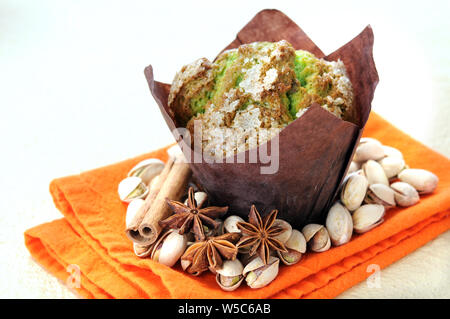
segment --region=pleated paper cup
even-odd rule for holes
[[[317,57],[330,61],[342,60],[353,87],[354,98],[353,113],[341,120],[315,103],[306,112],[283,129],[276,138],[261,145],[256,149],[245,151],[224,159],[222,163],[213,162],[200,152],[192,149],[175,133],[179,145],[186,151],[186,157],[191,159],[190,164],[195,180],[209,195],[214,205],[230,207],[229,212],[246,218],[253,203],[260,212],[267,213],[274,208],[279,210],[278,218],[285,219],[297,229],[310,222],[323,223],[328,209],[332,204],[341,183],[345,175],[371,109],[371,103],[378,80],[378,76],[373,59],[373,45],[374,37],[371,27],[367,26],[358,36],[331,54],[325,55],[297,25],[279,10],[263,10],[256,15],[238,34],[235,40],[223,50],[235,48],[242,44],[263,41],[275,42],[285,40],[291,43],[296,50],[307,50]],[[177,125],[173,112],[167,105],[170,85],[154,80],[152,65],[145,68],[145,73],[151,92],[157,103],[169,128],[173,132]],[[260,159],[253,163],[249,162],[250,153],[255,151],[265,153],[261,148],[265,148],[270,151],[275,139],[278,145],[277,170],[271,174],[263,173],[268,164]],[[195,156],[204,160],[194,161]],[[243,163],[238,162],[244,158],[248,160]]]

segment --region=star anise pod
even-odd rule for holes
[[[174,214],[167,218],[159,222],[160,226],[164,228],[179,228],[179,234],[183,234],[188,233],[191,229],[194,234],[196,241],[201,241],[206,239],[205,233],[203,225],[204,224],[215,229],[221,224],[214,220],[224,215],[228,211],[228,207],[208,207],[204,208],[198,207],[194,195],[194,190],[191,186],[188,191],[188,196],[187,205],[177,201],[166,199],[167,204],[169,205]]]
[[[193,275],[197,275],[209,269],[214,270],[219,269],[222,265],[224,259],[229,260],[233,260],[237,257],[238,250],[235,244],[240,237],[240,233],[228,233],[215,237],[211,237],[203,241],[200,241],[193,244],[187,249],[181,258],[181,263],[184,270]]]
[[[277,216],[278,210],[273,210],[263,220],[254,205],[252,205],[248,218],[250,222],[238,222],[237,225],[243,234],[244,235],[237,244],[237,248],[243,248],[250,247],[249,254],[252,257],[256,252],[262,260],[265,265],[268,262],[271,248],[276,251],[287,252],[287,250],[283,243],[279,240],[275,238],[286,230],[281,227],[275,226],[273,225]]]

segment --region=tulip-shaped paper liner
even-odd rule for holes
[[[291,43],[296,50],[306,50],[321,58],[331,61],[342,60],[352,83],[354,95],[354,111],[350,118],[341,120],[315,103],[303,115],[292,122],[279,133],[278,158],[278,170],[272,174],[261,174],[261,167],[269,165],[259,160],[255,163],[249,163],[249,151],[231,156],[220,163],[208,161],[195,162],[191,161],[190,165],[196,180],[208,193],[214,205],[230,207],[229,211],[245,218],[252,204],[256,205],[260,211],[269,212],[273,209],[279,209],[279,218],[287,220],[296,228],[312,222],[323,223],[327,211],[334,199],[348,168],[354,151],[370,112],[371,104],[378,79],[372,53],[373,43],[373,34],[370,26],[366,27],[358,36],[336,51],[326,57],[322,52],[294,22],[278,10],[262,10],[238,34],[236,38],[226,49],[235,48],[242,44],[260,41],[279,41],[284,39]],[[147,66],[145,73],[151,92],[172,132],[177,127],[173,112],[167,103],[170,85],[154,81],[152,66]],[[258,146],[258,150],[263,147],[271,151],[271,141]],[[245,154],[246,163],[239,163],[238,158]],[[196,151],[188,148],[192,160]],[[184,141],[179,139],[180,146],[186,147]]]

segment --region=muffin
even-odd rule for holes
[[[201,123],[202,135],[202,148],[205,154],[217,158],[222,158],[257,146],[269,140],[306,111],[311,104],[316,103],[339,118],[347,119],[352,110],[353,100],[352,86],[342,61],[327,61],[316,57],[307,51],[295,50],[289,42],[283,40],[278,42],[256,42],[242,45],[235,49],[224,51],[213,63],[203,58],[183,67],[176,75],[171,86],[168,102],[178,124],[189,129],[193,135],[195,126]]]

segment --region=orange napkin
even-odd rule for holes
[[[184,274],[179,265],[172,269],[148,259],[140,259],[134,255],[132,245],[124,234],[126,206],[118,198],[117,185],[134,165],[145,158],[156,157],[164,160],[168,159],[164,148],[126,161],[73,176],[55,179],[49,187],[56,206],[65,217],[30,229],[25,232],[25,244],[35,259],[61,280],[66,281],[70,274],[66,269],[69,264],[77,265],[81,272],[81,286],[75,290],[86,298],[332,298],[371,275],[369,265],[378,265],[381,269],[396,261],[450,228],[450,161],[446,158],[409,137],[372,112],[363,135],[376,138],[386,145],[401,149],[409,166],[427,169],[435,173],[440,179],[438,187],[432,195],[421,196],[421,202],[413,207],[388,210],[384,224],[362,235],[355,235],[349,243],[322,253],[308,253],[298,264],[288,267],[283,265],[276,280],[264,288],[253,290],[244,284],[234,292],[224,292],[216,285],[214,276],[210,273],[195,277]]]

